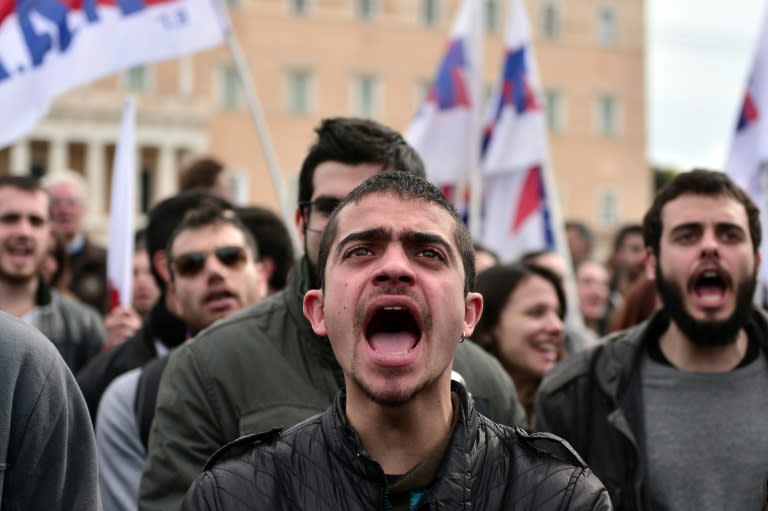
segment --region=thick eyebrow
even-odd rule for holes
[[[392,234],[391,231],[382,227],[375,227],[367,230],[354,232],[349,234],[338,242],[336,246],[336,251],[340,253],[345,246],[356,242],[365,241],[382,240],[390,238]]]
[[[403,243],[408,244],[424,245],[429,244],[441,246],[449,255],[452,260],[455,255],[453,249],[449,242],[439,235],[416,231],[407,230],[402,233],[400,237]],[[381,227],[376,227],[365,230],[351,233],[338,242],[336,248],[337,252],[342,252],[344,247],[349,244],[362,241],[379,241],[389,239],[393,236],[391,230]]]
[[[674,233],[681,230],[691,229],[695,229],[704,230],[704,225],[700,222],[688,222],[681,224],[677,225],[671,228],[670,233]],[[742,226],[736,223],[723,221],[724,222],[718,222],[714,225],[716,230],[731,229],[736,229],[743,232],[746,232]]]
[[[412,231],[406,231],[402,236],[403,242],[406,243],[410,242],[415,244],[422,245],[428,244],[441,246],[453,259],[454,252],[451,245],[442,237],[438,235],[429,233]]]

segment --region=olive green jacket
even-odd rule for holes
[[[140,510],[178,510],[185,492],[201,471],[207,459],[220,447],[244,435],[293,425],[328,408],[343,385],[343,374],[334,356],[328,338],[316,336],[302,312],[303,296],[312,281],[308,261],[304,257],[295,267],[286,289],[204,330],[194,339],[174,351],[160,384],[156,412],[150,436],[148,457],[140,486]],[[480,412],[495,421],[509,425],[525,424],[525,414],[518,402],[513,383],[496,359],[470,341],[459,344],[453,369],[461,375]]]

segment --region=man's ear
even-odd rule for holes
[[[310,323],[315,333],[320,336],[327,336],[327,330],[325,325],[323,303],[324,298],[322,290],[314,289],[306,292],[303,302],[303,313]]]
[[[462,335],[464,337],[470,337],[481,316],[483,308],[483,298],[481,294],[476,292],[469,292],[465,299],[465,306],[464,325]]]
[[[645,273],[646,277],[650,280],[655,280],[656,276],[656,257],[651,247],[646,247],[645,262],[644,261],[645,269]]]
[[[171,284],[171,278],[167,264],[167,255],[165,250],[159,250],[152,255],[152,263],[155,269],[167,284]]]
[[[304,218],[302,214],[301,209],[297,207],[295,211],[294,217],[294,221],[297,229],[301,246],[304,246],[305,240],[305,227]]]

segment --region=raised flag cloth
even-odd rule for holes
[[[551,208],[552,196],[548,190],[547,169],[549,154],[546,122],[539,95],[540,84],[530,42],[529,22],[521,0],[512,0],[509,11],[509,17],[501,79],[487,109],[486,120],[483,130],[482,151],[483,193],[484,197],[482,239],[484,244],[495,251],[505,260],[513,260],[526,252],[556,248]]]
[[[468,174],[478,167],[479,147],[474,141],[479,140],[479,106],[481,90],[480,77],[481,70],[483,29],[482,18],[482,2],[475,0],[463,0],[452,28],[449,42],[423,104],[405,132],[405,138],[417,151],[424,161],[428,179],[437,186],[442,188],[448,197],[458,198],[456,186],[467,181]]]
[[[768,11],[766,9],[747,86],[731,144],[730,151],[724,170],[736,183],[747,191],[761,212],[761,222],[764,229],[768,224]],[[764,233],[760,250],[762,262],[760,272],[760,278],[764,291],[768,290],[768,242]],[[768,304],[768,291],[763,298]]]
[[[27,134],[45,114],[52,99],[63,92],[115,72],[134,66],[212,47],[223,42],[222,17],[215,0],[0,0],[0,116],[5,122],[0,123],[0,147],[6,146]]]
[[[119,139],[115,151],[111,189],[111,196],[109,230],[109,240],[107,260],[107,272],[111,307],[119,306],[130,307],[132,303],[132,267],[134,248],[134,215],[136,168],[137,168],[135,134],[135,106],[133,98],[128,97],[125,102]]]

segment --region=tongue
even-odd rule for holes
[[[700,299],[701,299],[705,302],[714,302],[718,301],[723,297],[724,293],[724,289],[719,286],[699,286],[697,289],[697,293]]]
[[[410,332],[403,331],[399,332],[382,332],[374,334],[368,339],[369,343],[374,350],[379,353],[392,354],[396,354],[405,353],[416,345],[417,341],[416,337]]]

